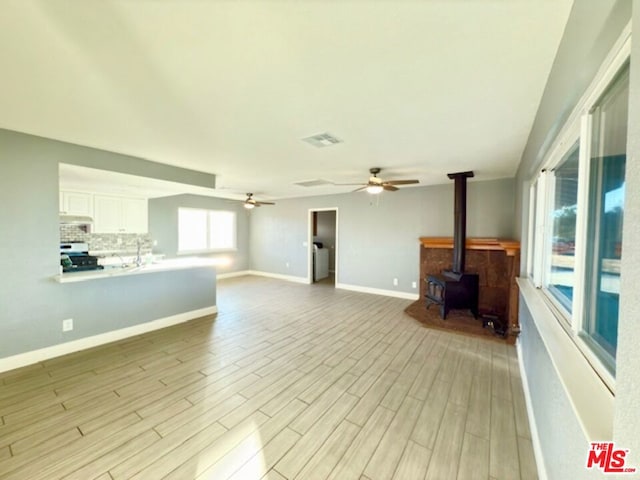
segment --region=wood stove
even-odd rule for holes
[[[469,309],[475,318],[478,318],[479,274],[465,272],[466,236],[466,187],[467,179],[474,176],[472,171],[447,174],[449,178],[454,180],[454,216],[453,261],[452,269],[443,271],[439,274],[428,274],[426,280],[426,302],[427,308],[434,304],[440,306],[440,317],[444,320],[451,309]]]

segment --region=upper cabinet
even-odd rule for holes
[[[94,200],[94,218],[93,233],[120,233],[122,228],[122,205],[121,198],[117,197],[100,195],[95,195]]]
[[[93,195],[88,193],[69,191],[60,191],[60,214],[66,215],[93,216]]]
[[[148,204],[146,199],[103,195],[93,195],[94,203],[94,213],[93,211],[94,224],[93,233],[148,233]]]
[[[122,227],[125,232],[138,233],[148,233],[148,202],[146,199],[130,198],[126,198],[122,197]]]
[[[94,233],[148,233],[148,199],[111,195],[107,195],[61,190],[59,199],[61,215],[71,215],[92,217],[94,221],[92,231]]]

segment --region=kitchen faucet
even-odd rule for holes
[[[136,239],[137,246],[137,250],[135,262],[136,266],[139,267],[142,265],[141,250],[142,244],[142,240],[139,238]]]
[[[117,257],[119,258],[121,263],[121,267],[124,268],[126,265],[124,260],[122,256],[118,253],[113,253],[112,255],[113,257]]]

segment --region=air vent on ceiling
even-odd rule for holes
[[[302,140],[318,148],[321,148],[334,145],[343,142],[339,139],[330,134],[325,132],[323,133],[304,138]]]
[[[296,185],[304,187],[313,187],[325,185],[330,185],[333,183],[323,179],[317,179],[315,180],[303,181],[299,182],[295,182],[294,185]]]

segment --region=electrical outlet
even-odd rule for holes
[[[117,237],[116,242],[117,245],[121,245],[123,241],[121,237]]]
[[[155,246],[157,246],[158,245],[158,241],[157,240],[153,240],[153,241],[152,245]]]
[[[63,320],[62,324],[62,328],[63,332],[72,331],[73,329],[73,319],[71,318],[69,319],[67,319]]]
[[[412,287],[413,289],[417,288],[417,284],[414,280],[414,282],[412,282]]]
[[[289,262],[286,262],[286,268],[288,269],[290,265]]]
[[[395,278],[393,280],[393,286],[398,286],[398,280],[399,279]]]

